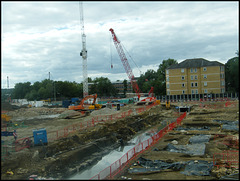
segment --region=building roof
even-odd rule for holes
[[[182,62],[177,64],[172,65],[167,69],[171,69],[186,68],[195,68],[200,67],[217,66],[223,66],[225,65],[221,63],[216,61],[211,61],[201,58],[196,58],[192,59],[187,59],[183,61]]]

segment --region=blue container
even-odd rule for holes
[[[46,144],[48,143],[47,138],[47,133],[45,128],[44,128],[37,130],[38,129],[33,130],[34,144],[35,145],[41,145]]]
[[[78,99],[80,98],[71,98],[71,102],[74,103],[80,100]]]
[[[71,103],[71,101],[69,100],[63,100],[62,103],[62,107],[67,108],[68,108],[68,107]]]

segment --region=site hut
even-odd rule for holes
[[[192,59],[187,59],[177,64],[172,65],[166,69],[166,88],[167,96],[176,97],[185,98],[193,100],[194,97],[196,101],[197,96],[200,99],[201,94],[219,94],[225,92],[225,73],[224,64],[216,61],[211,61],[201,58],[196,58]]]

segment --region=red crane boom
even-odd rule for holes
[[[138,85],[135,79],[134,80],[134,76],[131,68],[129,64],[127,59],[120,42],[116,36],[116,35],[113,29],[111,28],[108,30],[111,31],[113,40],[114,43],[118,53],[120,57],[124,67],[129,79],[131,82],[133,88],[136,93],[137,93],[138,99],[140,99],[140,90]]]

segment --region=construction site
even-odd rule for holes
[[[79,2],[81,32],[82,38],[82,49],[80,53],[82,60],[83,90],[82,99],[75,102],[55,106],[47,100],[43,101],[32,101],[24,105],[8,100],[2,101],[1,110],[1,180],[114,180],[235,180],[239,180],[239,103],[238,96],[224,97],[225,89],[221,88],[226,84],[221,85],[216,92],[211,92],[211,97],[205,97],[207,92],[198,92],[197,88],[191,92],[185,92],[185,83],[173,83],[172,85],[181,84],[182,93],[173,95],[166,91],[167,95],[160,99],[154,95],[154,87],[147,93],[142,93],[120,42],[112,28],[109,29],[112,39],[131,85],[131,92],[134,96],[128,99],[113,98],[97,100],[97,94],[89,95],[88,85],[86,37],[84,30],[83,7]],[[218,67],[219,72],[213,74],[219,74],[217,81],[208,82],[219,82],[225,78],[219,75],[224,71]],[[197,81],[191,87],[200,86]],[[181,76],[175,75],[174,80]],[[166,83],[168,91],[170,84]],[[193,79],[197,80],[197,73]],[[184,75],[180,79],[185,80]],[[198,69],[194,67],[196,73]],[[182,73],[186,70],[181,69]]]
[[[213,180],[227,178],[238,179],[239,169],[239,100],[174,102],[168,103],[157,100],[148,105],[127,104],[118,109],[114,107],[110,108],[106,107],[92,112],[88,115],[66,108],[54,108],[40,107],[24,108],[12,106],[8,103],[2,104],[2,111],[4,110],[5,119],[11,120],[11,124],[4,128],[8,130],[17,130],[17,139],[15,140],[13,135],[3,136],[3,126],[2,124],[1,173],[1,179],[10,180],[33,179],[37,180],[54,179],[60,180],[64,179],[91,180],[111,179],[124,180],[128,179],[137,180],[186,180]],[[36,136],[35,132],[44,134]]]

